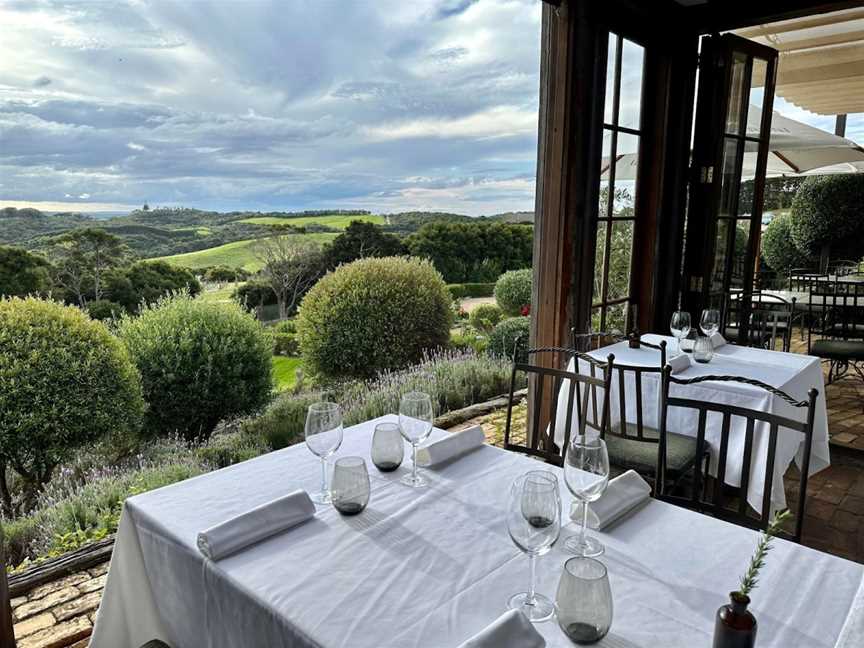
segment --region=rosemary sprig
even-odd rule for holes
[[[741,580],[741,585],[739,589],[736,593],[742,596],[748,596],[751,591],[756,588],[760,571],[764,566],[767,554],[771,547],[771,541],[780,531],[783,523],[792,516],[791,512],[787,510],[783,510],[776,513],[774,517],[766,530],[761,536],[751,560],[748,568]]]

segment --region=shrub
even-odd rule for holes
[[[108,435],[124,435],[138,430],[144,408],[139,377],[126,351],[101,323],[93,321],[76,308],[34,298],[0,299],[0,455],[0,459],[21,475],[29,495],[49,480],[55,467],[70,456],[79,447]],[[11,503],[7,497],[5,503],[7,511]]]
[[[527,269],[505,272],[495,284],[494,295],[498,305],[506,315],[513,316],[520,315],[523,307],[530,306],[532,285],[532,269]]]
[[[493,330],[489,337],[488,352],[494,356],[522,363],[527,362],[527,353],[529,341],[530,321],[528,317],[514,317],[500,322]]]
[[[51,266],[44,258],[17,247],[0,245],[0,296],[17,296],[22,297],[34,294],[46,294],[51,288]]]
[[[209,282],[222,283],[240,281],[248,278],[248,272],[241,268],[236,268],[223,265],[217,265],[208,268],[204,274],[204,279]]]
[[[90,317],[95,320],[110,320],[119,317],[125,310],[123,306],[113,301],[103,299],[94,301],[88,303],[86,309]]]
[[[145,422],[150,435],[178,432],[187,438],[207,437],[217,422],[226,417],[252,412],[267,403],[272,386],[271,363],[272,343],[268,335],[256,321],[236,304],[210,303],[195,300],[186,294],[179,294],[145,307],[138,317],[124,316],[118,327],[118,334],[126,345],[142,376],[144,395],[149,407]]]
[[[794,243],[791,231],[791,218],[784,213],[773,218],[762,235],[762,252],[765,260],[770,267],[778,273],[785,274],[792,268],[807,266],[808,256],[801,253]]]
[[[322,400],[321,395],[305,393],[301,395],[285,394],[279,397],[260,415],[243,421],[240,429],[249,436],[263,438],[273,450],[289,446],[303,439],[305,421],[308,408],[312,403]]]
[[[444,346],[448,343],[451,323],[450,298],[441,276],[428,261],[403,257],[363,259],[341,266],[321,279],[303,299],[297,320],[297,330],[305,366],[310,373],[327,378],[342,377],[370,377],[381,371],[400,368],[420,360],[425,350]]]
[[[860,206],[864,201],[864,176],[854,174],[844,175],[816,176],[809,178],[802,184],[793,201],[791,212],[791,234],[796,247],[805,254],[812,255],[819,253],[824,245],[841,244],[840,250],[833,250],[841,255],[848,249],[857,250],[860,245],[859,240],[864,231],[864,225],[860,217]]]
[[[296,325],[294,320],[282,320],[271,328],[274,345],[274,354],[285,356],[298,356],[300,351],[296,333]]]
[[[459,333],[455,333],[451,335],[451,348],[455,350],[464,352],[471,351],[481,354],[485,351],[488,345],[488,338],[478,333],[473,328]]]
[[[215,434],[208,442],[197,449],[196,455],[201,462],[213,468],[218,469],[256,457],[269,451],[271,447],[267,439],[260,435],[247,434],[241,431],[235,431],[224,434]]]
[[[500,322],[503,316],[502,310],[496,304],[480,304],[471,311],[469,318],[469,323],[477,329],[488,333]]]
[[[250,310],[260,306],[275,305],[277,302],[276,296],[269,284],[260,279],[255,279],[237,288],[233,293],[233,298],[246,308]]]
[[[489,297],[493,296],[495,283],[464,283],[462,284],[448,284],[447,287],[450,292],[453,299]]]

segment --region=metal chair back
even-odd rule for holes
[[[811,349],[814,334],[824,338],[845,340],[854,339],[864,339],[864,282],[846,281],[818,282],[813,285],[810,292],[808,312],[811,320],[808,332],[808,353]]]
[[[751,321],[750,325],[751,339],[763,341],[763,345],[772,350],[776,350],[779,342],[781,351],[789,352],[791,345],[791,334],[797,299],[793,296],[790,301],[776,294],[762,292],[753,294],[752,299]]]
[[[806,292],[810,290],[811,286],[814,282],[829,281],[829,275],[812,269],[794,269],[790,270],[789,279],[789,290],[801,292]]]
[[[601,434],[607,425],[609,388],[614,357],[610,356],[605,363],[574,350],[555,347],[528,349],[529,358],[541,355],[562,361],[564,369],[517,362],[513,364],[504,439],[505,449],[527,454],[558,466],[563,466],[564,452],[569,442],[572,430],[576,427],[581,436],[590,428]],[[514,429],[513,414],[517,377],[522,372],[534,387],[534,399],[531,410],[532,425],[526,418],[524,434]],[[541,428],[543,410],[548,404],[549,424],[545,430]],[[555,442],[556,432],[563,425],[563,441],[560,446]],[[580,361],[587,367],[587,373],[580,373],[578,369]],[[561,405],[563,405],[564,420],[560,420]],[[574,366],[572,370],[568,366],[572,359]]]
[[[659,498],[707,513],[734,523],[756,529],[766,529],[771,520],[771,501],[778,436],[781,428],[803,434],[804,448],[799,491],[795,508],[795,522],[794,533],[785,535],[796,542],[800,541],[803,523],[812,446],[813,424],[818,391],[810,388],[807,400],[797,401],[784,392],[759,381],[737,376],[703,376],[687,379],[675,378],[671,373],[671,367],[664,368],[661,392],[660,428],[660,449],[658,454]],[[698,411],[696,458],[701,457],[707,448],[706,429],[709,414],[721,417],[719,447],[714,449],[717,454],[717,472],[712,492],[704,488],[701,474],[697,470],[690,497],[677,496],[666,492],[665,473],[665,456],[668,414],[670,408],[683,408]],[[692,385],[707,382],[733,382],[757,387],[783,400],[795,409],[806,409],[804,421],[738,406],[670,395],[670,385]],[[744,420],[746,428],[743,452],[739,501],[733,509],[725,505],[724,489],[733,416]],[[756,518],[748,509],[747,498],[753,461],[753,450],[757,424],[768,427],[767,463],[765,467],[761,513]]]

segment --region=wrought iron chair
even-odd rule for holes
[[[803,434],[804,448],[800,482],[795,509],[794,533],[783,533],[790,539],[800,542],[803,523],[812,446],[813,426],[817,389],[809,389],[807,400],[798,401],[782,391],[756,380],[735,376],[703,376],[687,379],[672,377],[670,366],[663,370],[660,419],[660,448],[657,470],[660,477],[660,485],[657,491],[660,499],[691,508],[740,525],[756,529],[766,529],[771,520],[771,496],[774,483],[774,466],[777,442],[780,428]],[[709,493],[701,481],[701,474],[697,473],[697,478],[689,497],[674,495],[667,488],[665,458],[668,445],[667,420],[671,407],[692,409],[698,411],[698,424],[696,430],[696,456],[707,450],[706,429],[709,412],[722,416],[716,479]],[[739,383],[757,387],[783,400],[795,408],[806,408],[805,422],[769,413],[738,406],[670,395],[671,384],[688,385],[719,381]],[[724,489],[730,441],[730,426],[732,417],[740,417],[746,423],[739,501],[734,507],[725,506],[726,500]],[[753,458],[752,454],[757,422],[768,426],[768,451],[760,515],[756,517],[748,511],[747,497]]]
[[[587,429],[593,429],[599,434],[607,424],[609,388],[614,357],[610,356],[606,362],[599,361],[586,354],[558,347],[528,349],[528,357],[542,355],[564,358],[563,366],[567,368],[569,361],[578,359],[585,362],[588,368],[588,375],[580,373],[576,370],[552,368],[517,362],[513,364],[504,438],[504,448],[539,458],[558,467],[563,465],[564,455],[573,427],[578,426],[579,434],[585,434]],[[523,443],[515,438],[520,435],[513,428],[513,411],[517,374],[525,373],[535,386],[535,399],[532,410],[533,426],[526,425]],[[563,422],[558,420],[559,400],[562,396],[562,385],[566,394],[565,411],[567,416]],[[546,430],[540,430],[542,412],[547,402],[550,410],[549,424]],[[564,424],[563,442],[559,445],[555,443],[556,429]],[[574,403],[578,408],[574,419]],[[549,395],[544,402],[544,393]],[[546,392],[547,387],[552,391]]]
[[[789,290],[792,291],[806,292],[810,290],[811,285],[815,282],[820,282],[829,281],[829,275],[812,269],[800,268],[798,269],[791,269],[789,275]]]
[[[762,341],[762,346],[769,349],[776,350],[779,342],[781,351],[789,352],[791,347],[791,333],[794,320],[797,297],[792,297],[790,301],[776,294],[761,292],[753,294],[752,299],[751,323],[750,327],[751,336]]]
[[[828,384],[847,375],[849,368],[853,368],[860,378],[864,379],[864,370],[859,365],[864,359],[864,283],[859,282],[835,281],[816,284],[811,291],[810,298],[811,325],[808,331],[808,353],[829,362]],[[814,334],[821,338],[814,341]]]

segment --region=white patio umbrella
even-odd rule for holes
[[[772,121],[766,175],[770,177],[774,176],[831,173],[851,173],[864,171],[864,148],[849,140],[786,117],[774,111]],[[636,177],[637,159],[635,152],[617,155],[615,170],[616,179],[633,181]],[[742,176],[747,179],[755,176],[757,151],[755,143],[749,143],[744,155]],[[761,110],[752,105],[748,118],[748,135],[758,135]],[[602,172],[603,179],[609,178],[609,157],[603,159]]]

